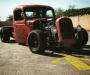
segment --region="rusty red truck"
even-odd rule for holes
[[[10,37],[13,37],[17,43],[27,43],[30,49],[33,53],[43,53],[45,49],[49,48],[53,48],[57,46],[58,47],[64,46],[75,47],[81,48],[82,47],[86,44],[88,40],[88,36],[87,32],[84,28],[80,27],[80,25],[76,28],[73,27],[73,24],[70,18],[66,17],[56,18],[54,10],[52,7],[44,5],[23,5],[16,7],[13,12],[13,26],[6,26],[2,27],[0,33],[1,31],[1,41],[4,42],[8,42],[10,41]]]

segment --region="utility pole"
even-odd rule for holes
[[[79,14],[78,16],[78,26],[79,24]]]

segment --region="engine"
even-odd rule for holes
[[[43,19],[39,19],[36,23],[36,25],[34,25],[34,29],[37,28],[35,29],[39,29],[43,31],[45,35],[47,40],[47,44],[52,44],[50,43],[56,44],[58,40],[57,33],[55,25],[55,21],[54,21],[50,19],[51,20]]]
[[[47,38],[47,39],[48,44],[52,44],[50,43],[56,44],[57,42],[57,33],[56,29],[55,24],[54,22],[51,22],[47,23],[47,25],[45,27]]]

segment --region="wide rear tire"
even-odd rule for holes
[[[32,53],[35,53],[40,54],[44,53],[44,51],[46,47],[46,42],[43,32],[40,30],[34,30],[29,34],[28,39],[28,45]]]

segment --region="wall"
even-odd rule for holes
[[[80,25],[87,30],[90,30],[90,15],[82,15],[84,16],[79,16],[79,25]],[[78,16],[73,16],[75,17],[69,17],[73,20],[72,21],[75,28],[78,24]]]

